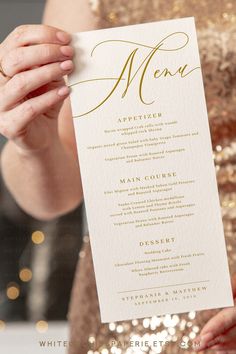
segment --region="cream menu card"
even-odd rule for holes
[[[156,315],[231,306],[233,302],[212,152],[208,121],[194,20],[193,18],[172,20],[78,33],[74,35],[76,69],[69,79],[73,115],[91,243],[93,260],[102,322],[107,322],[140,318]]]

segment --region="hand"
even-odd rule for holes
[[[0,62],[3,70],[7,77],[0,74],[0,133],[15,143],[18,149],[24,152],[40,151],[59,140],[57,130],[57,119],[63,100],[69,95],[69,89],[65,84],[63,76],[70,73],[73,69],[73,48],[68,45],[71,40],[71,36],[65,32],[49,26],[39,25],[23,25],[15,29],[0,45]]]
[[[236,307],[231,308],[226,308],[222,310],[209,320],[203,328],[200,334],[194,341],[194,350],[197,352],[208,349],[213,350],[217,350],[217,353],[221,354],[230,353],[236,353]],[[236,273],[232,278],[232,287],[234,299],[236,296]]]

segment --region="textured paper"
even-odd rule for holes
[[[76,69],[70,77],[72,111],[77,143],[82,180],[102,322],[120,321],[157,315],[233,306],[232,294],[212,151],[195,27],[193,18],[180,19],[85,32],[74,35]]]

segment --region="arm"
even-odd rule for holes
[[[26,212],[39,219],[47,220],[56,217],[69,211],[76,207],[82,200],[82,190],[78,162],[76,154],[68,92],[63,83],[63,76],[72,70],[72,53],[68,47],[70,40],[64,36],[63,47],[67,46],[67,54],[58,54],[62,44],[59,45],[57,36],[58,30],[53,27],[43,26],[28,26],[17,28],[0,46],[0,59],[5,72],[12,78],[0,78],[0,101],[5,103],[0,105],[0,132],[9,139],[1,155],[1,166],[3,177],[8,188],[17,202]],[[44,24],[55,26],[70,31],[86,30],[96,28],[96,24],[88,5],[87,0],[49,0],[47,4],[44,17]],[[27,41],[35,46],[28,47],[28,52],[18,47],[25,45]],[[43,60],[43,64],[38,62],[39,67],[35,69],[36,60]],[[32,69],[27,71],[27,61],[32,64]],[[40,44],[40,55],[36,55],[36,50]],[[17,63],[12,61],[12,57],[20,59]],[[63,70],[58,66],[65,62]],[[19,87],[16,94],[14,87]]]

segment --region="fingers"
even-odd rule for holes
[[[41,44],[36,46],[23,47],[17,48],[11,51],[4,55],[1,61],[1,65],[3,69],[7,76],[12,77],[20,72],[36,66],[40,66],[46,64],[59,61],[63,61],[67,59],[72,58],[74,51],[72,47],[68,46],[61,46],[53,44]]]
[[[39,96],[29,99],[10,111],[0,114],[0,133],[9,139],[13,140],[20,136],[26,129],[29,123],[38,117],[52,108],[57,104],[61,102],[68,96],[70,91],[67,86],[62,86],[62,87],[54,89],[43,94]],[[39,119],[43,119],[41,116]]]
[[[17,74],[2,87],[0,88],[1,96],[0,107],[0,111],[4,111],[9,109],[16,105],[20,101],[24,98],[30,93],[45,85],[49,84],[50,82],[57,81],[65,75],[70,73],[73,69],[73,63],[70,59],[61,63],[54,63],[50,64]]]
[[[7,50],[11,50],[18,47],[29,45],[48,43],[49,44],[69,44],[71,40],[71,35],[57,28],[49,26],[43,25],[22,25],[17,27],[14,31],[11,32],[4,42],[5,46]]]
[[[215,351],[217,351],[213,353],[218,354],[236,354],[236,349],[235,351],[236,345],[235,347],[235,342],[229,342],[231,343],[227,343],[222,345],[218,345],[210,348],[210,350]]]
[[[207,334],[203,334],[195,338],[195,340],[193,342],[193,347],[196,352],[202,351],[202,350],[207,348],[209,342],[212,342],[213,338],[214,338],[212,333],[205,333]],[[214,344],[216,344],[215,342]]]
[[[233,308],[227,308],[222,310],[209,320],[205,326],[203,328],[200,334],[194,341],[194,343],[198,343],[198,345],[196,351],[204,350],[205,348],[209,347],[209,342],[211,346],[217,343],[213,342],[219,339],[219,341],[223,339],[223,334],[236,325],[236,309],[235,307]]]
[[[225,334],[222,334],[212,340],[211,340],[206,343],[205,344],[204,348],[207,349],[205,348],[212,350],[231,350],[236,348],[236,327],[232,327],[232,328],[228,330]]]
[[[217,313],[214,317],[211,318],[203,328],[201,332],[201,334],[211,332],[213,335],[215,337],[223,333],[229,329],[233,326],[236,325],[236,308],[234,307],[232,308],[226,308]]]

